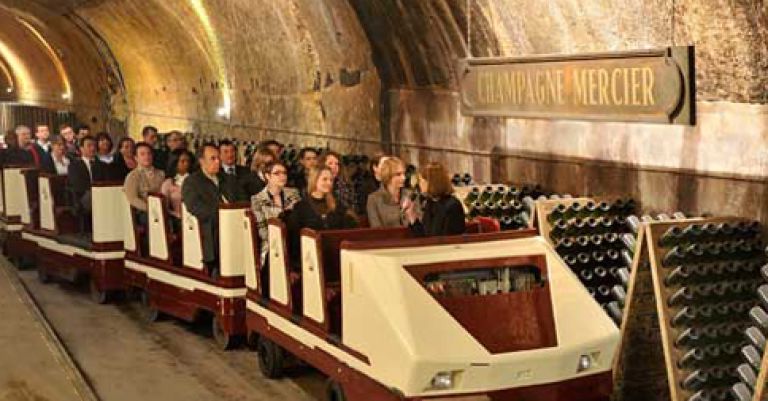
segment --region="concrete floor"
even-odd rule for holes
[[[104,401],[162,401],[175,400],[196,401],[225,400],[276,400],[299,401],[323,399],[324,378],[314,370],[304,367],[294,367],[289,373],[289,378],[277,381],[266,380],[258,369],[255,353],[245,348],[226,352],[217,350],[204,325],[191,325],[168,318],[150,324],[140,321],[138,306],[134,303],[124,301],[109,305],[96,305],[89,299],[86,289],[63,283],[41,284],[36,277],[36,270],[19,272],[20,277],[63,342],[99,398]],[[65,401],[69,399],[58,396],[50,399]],[[45,398],[17,398],[41,401]],[[18,372],[22,378],[33,374]],[[5,400],[0,389],[0,401]]]

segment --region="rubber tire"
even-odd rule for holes
[[[326,383],[326,389],[325,393],[327,401],[346,401],[347,399],[343,389],[341,385],[337,382],[329,378]]]
[[[38,279],[41,283],[46,284],[50,283],[52,280],[51,276],[48,274],[42,266],[39,266],[37,270],[37,275]]]
[[[145,322],[150,323],[156,322],[160,317],[160,313],[157,309],[150,306],[150,296],[146,291],[142,291],[140,297],[140,301],[142,312],[143,318]]]
[[[90,297],[95,303],[100,304],[106,304],[109,299],[109,292],[107,291],[99,290],[98,286],[95,280],[91,278],[90,283]]]
[[[264,376],[270,379],[278,379],[282,377],[284,373],[285,359],[285,352],[280,346],[263,336],[260,336],[257,343],[257,347],[259,367]]]
[[[220,349],[225,351],[234,348],[237,341],[237,336],[230,335],[224,332],[219,317],[215,314],[212,319],[211,328],[212,337],[219,348]]]

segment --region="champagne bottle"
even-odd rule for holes
[[[764,309],[768,310],[768,284],[764,284],[758,287],[757,291],[758,299]]]
[[[474,187],[467,195],[465,199],[465,204],[469,204],[468,205],[480,200],[481,195],[481,191],[479,187]]]
[[[626,267],[621,267],[616,270],[619,281],[623,286],[628,287],[630,279],[630,274],[629,269],[625,268]]]
[[[760,272],[763,279],[763,280],[768,281],[768,264],[766,264],[761,267]]]
[[[603,201],[598,204],[597,205],[597,215],[608,215],[612,213],[613,211],[611,205],[608,203]]]
[[[694,327],[689,327],[679,334],[677,338],[675,339],[674,344],[676,348],[683,348],[693,346],[698,343],[702,341],[704,338],[702,334],[701,329]]]
[[[485,206],[480,202],[478,201],[474,201],[471,205],[469,209],[469,213],[471,218],[485,216],[486,214]]]
[[[465,173],[462,178],[462,181],[463,185],[467,186],[471,185],[472,181],[472,177],[469,173]]]
[[[749,316],[753,324],[758,328],[764,333],[768,333],[768,315],[763,308],[759,306],[756,306],[750,309]]]
[[[689,287],[681,287],[676,291],[668,298],[667,303],[669,307],[674,307],[689,303],[694,300],[694,295]]]
[[[631,250],[633,251],[633,253],[636,248],[636,240],[633,234],[627,233],[625,233],[620,236],[622,242],[626,248]]]
[[[579,276],[582,282],[586,285],[591,284],[594,280],[594,276],[593,272],[589,269],[584,269],[580,271],[579,272]]]
[[[490,200],[493,195],[494,190],[492,186],[486,186],[481,192],[479,200],[484,203]]]
[[[595,202],[590,200],[585,203],[582,210],[582,213],[584,217],[595,217],[599,216],[598,206]]]
[[[659,246],[664,247],[670,247],[679,244],[683,239],[683,230],[677,226],[673,226],[663,233],[659,240]]]
[[[582,205],[578,202],[574,202],[568,207],[566,212],[565,214],[565,218],[570,219],[574,218],[581,217],[582,207]]]
[[[607,313],[617,326],[620,326],[623,318],[623,312],[621,307],[617,301],[610,301],[604,308]]]
[[[672,217],[676,220],[686,219],[686,215],[683,213],[678,211],[673,213]]]
[[[750,345],[746,345],[741,348],[741,354],[744,359],[752,366],[756,369],[760,369],[762,361],[762,354],[754,346]]]
[[[614,299],[617,301],[619,305],[624,306],[626,301],[626,292],[625,288],[621,285],[614,285],[611,289],[611,293]]]
[[[757,382],[757,377],[755,372],[752,367],[748,364],[742,364],[737,367],[736,371],[738,376],[741,381],[747,384],[750,388],[754,390]]]
[[[670,216],[664,213],[659,213],[656,219],[659,221],[668,221],[672,220]]]
[[[558,253],[562,254],[567,253],[573,251],[575,248],[573,240],[571,238],[565,237],[567,238],[562,238],[557,241],[555,245],[555,248]]]
[[[628,250],[623,248],[620,252],[622,259],[623,263],[627,266],[632,266],[633,262],[633,257],[632,253]]]
[[[461,175],[457,173],[452,176],[451,182],[453,186],[457,187],[461,186],[462,181],[461,180]]]
[[[749,343],[759,350],[761,353],[765,351],[765,346],[766,340],[765,336],[757,327],[751,326],[745,330],[745,335]]]
[[[684,377],[680,384],[682,388],[688,391],[697,391],[706,385],[709,378],[709,375],[703,370],[699,369],[691,373]]]
[[[577,237],[576,238],[575,243],[582,251],[587,250],[588,250],[590,244],[589,237],[585,236],[579,236]]]
[[[687,265],[681,265],[676,267],[665,277],[664,282],[665,286],[670,287],[678,285],[684,283],[692,277],[691,268]]]
[[[507,215],[501,217],[500,222],[501,229],[504,231],[516,229],[515,225],[514,220],[511,216]]]
[[[629,227],[631,233],[637,235],[639,231],[641,223],[640,219],[636,216],[632,215],[633,216],[629,216],[626,220]]]
[[[753,397],[753,393],[752,392],[745,383],[740,382],[733,385],[731,393],[735,401],[751,401]],[[700,401],[698,400],[688,400],[691,401]]]
[[[677,362],[678,368],[688,370],[696,367],[700,367],[704,361],[705,357],[704,351],[700,348],[694,347],[684,354]]]

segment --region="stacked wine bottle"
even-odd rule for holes
[[[575,201],[569,204],[560,203],[546,217],[552,228],[549,234],[556,251],[579,278],[588,291],[619,326],[622,316],[622,309],[626,299],[626,291],[629,281],[634,249],[636,240],[627,223],[627,217],[635,211],[635,202],[631,200],[617,200],[611,203],[589,201],[583,202]]]
[[[762,284],[757,290],[758,304],[751,308],[749,312],[750,325],[744,333],[747,344],[741,348],[741,355],[744,362],[737,367],[737,373],[739,380],[731,389],[732,394],[737,401],[750,401],[754,399],[754,394],[758,389],[758,379],[766,346],[766,336],[768,336],[768,284]],[[768,282],[768,265],[764,265],[761,269],[761,279],[763,283]],[[768,398],[763,385],[763,392],[757,400],[763,400]]]
[[[483,187],[479,186],[474,186],[464,199],[469,218],[486,217],[498,219],[502,230],[514,230],[528,227],[535,208],[534,199],[545,195],[540,186],[524,186],[488,185]]]
[[[737,222],[707,222],[672,226],[661,235],[657,242],[661,256],[659,278],[664,287],[662,291],[672,343],[671,352],[678,373],[677,378],[683,399],[687,401],[723,401],[731,399],[731,389],[751,367],[740,366],[742,353],[753,357],[756,350],[763,350],[765,341],[764,332],[754,327],[749,328],[749,312],[757,303],[756,290],[760,283],[758,273],[765,262],[764,244],[760,238],[760,228],[757,223]]]

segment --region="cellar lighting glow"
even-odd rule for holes
[[[191,7],[197,16],[204,31],[206,36],[210,51],[206,53],[213,64],[219,82],[222,88],[222,101],[223,105],[217,110],[217,114],[221,117],[228,117],[231,109],[231,97],[229,84],[227,76],[227,71],[222,49],[203,0],[188,0]]]
[[[49,56],[58,74],[61,79],[64,91],[67,97],[62,96],[62,99],[67,100],[71,100],[71,87],[69,78],[65,68],[58,54],[50,44],[37,29],[23,18],[17,17],[16,19],[34,36],[43,47]]]

